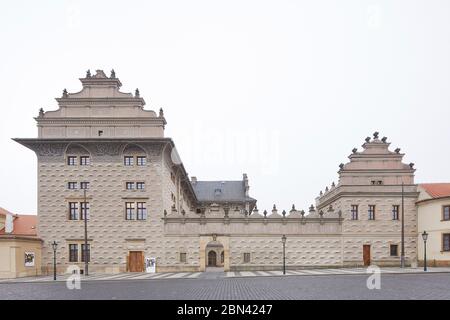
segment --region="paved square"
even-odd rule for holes
[[[147,281],[139,274],[132,277],[119,280],[111,275],[109,279],[104,278],[100,280],[92,275],[92,281],[81,280],[81,290],[68,290],[65,281],[47,282],[38,281],[28,282],[0,283],[0,299],[36,299],[41,300],[64,299],[134,299],[185,299],[190,300],[231,299],[254,299],[259,300],[276,299],[297,299],[301,300],[318,299],[450,299],[450,273],[435,273],[426,274],[406,273],[385,273],[381,275],[381,290],[368,290],[366,283],[369,275],[363,274],[339,274],[272,276],[239,276],[229,277],[225,276],[214,278],[209,278],[207,273],[183,275],[166,274],[162,277]]]

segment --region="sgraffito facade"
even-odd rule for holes
[[[145,102],[137,89],[134,95],[120,92],[121,83],[112,70],[110,77],[99,69],[94,76],[88,72],[81,80],[83,87],[79,93],[69,93],[65,90],[58,100],[59,110],[45,112],[41,109],[37,118],[38,138],[14,140],[35,151],[38,159],[38,234],[43,241],[42,266],[44,273],[51,270],[53,253],[50,242],[58,241],[58,270],[63,273],[68,266],[75,264],[84,267],[84,258],[88,257],[90,272],[106,272],[143,271],[145,258],[156,258],[156,271],[202,271],[209,267],[222,267],[226,270],[264,270],[279,269],[282,263],[282,249],[281,236],[286,235],[286,262],[288,268],[353,266],[373,263],[381,265],[398,265],[400,252],[400,219],[393,219],[394,210],[399,214],[403,182],[406,231],[405,250],[407,265],[416,261],[416,211],[414,202],[417,198],[413,166],[401,163],[403,155],[398,151],[389,151],[386,139],[368,138],[361,152],[354,151],[348,164],[342,165],[339,172],[340,180],[316,200],[316,207],[311,206],[308,213],[294,208],[287,212],[274,208],[269,212],[258,212],[255,199],[249,196],[249,179],[245,173],[241,181],[198,181],[195,177],[189,178],[171,139],[163,136],[166,123],[162,109],[158,113],[144,109]],[[88,248],[84,244],[84,216],[88,216]],[[354,206],[358,207],[358,218],[354,219]]]

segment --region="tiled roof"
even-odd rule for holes
[[[35,215],[15,215],[13,221],[14,225],[13,232],[7,235],[24,236],[33,236],[33,237],[37,236],[37,232],[36,228],[37,222],[37,216]],[[0,230],[0,235],[5,235],[5,228],[4,228]]]
[[[192,184],[196,196],[199,201],[212,202],[224,202],[228,201],[233,202],[255,201],[256,200],[250,197],[246,197],[244,185],[243,181],[198,181]]]
[[[420,188],[421,187],[433,198],[450,197],[450,183],[427,183],[425,184],[420,184]]]

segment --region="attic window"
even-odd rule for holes
[[[222,194],[222,190],[218,188],[214,191],[215,196],[220,196]]]
[[[99,130],[98,133],[98,135],[99,137],[103,135],[103,130]]]

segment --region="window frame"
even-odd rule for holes
[[[80,201],[80,220],[84,221],[84,212],[86,212],[86,216],[88,221],[90,220],[90,204],[87,200],[86,202],[82,201],[81,203]]]
[[[147,220],[147,213],[146,202],[143,202],[139,201],[141,202],[136,202],[136,220]]]
[[[351,220],[355,221],[358,220],[359,212],[359,205],[351,205],[351,210],[350,208],[351,216]],[[357,210],[354,210],[355,209]]]
[[[134,166],[134,156],[124,156],[124,166]]]
[[[69,220],[70,220],[74,221],[79,220],[80,215],[79,214],[79,207],[78,202],[69,202]]]
[[[125,184],[125,189],[128,190],[135,190],[135,182],[129,181],[128,180]],[[133,187],[129,188],[129,185]]]
[[[450,252],[450,233],[443,233],[442,236],[442,252]],[[446,239],[447,241],[447,248],[446,245]]]
[[[135,202],[125,202],[125,220],[136,220],[135,217]]]
[[[69,262],[78,262],[78,244],[69,244]]]
[[[392,205],[392,220],[396,221],[399,220],[400,214],[400,205]]]
[[[78,161],[77,160],[77,156],[67,156],[67,165],[70,166],[76,166]]]
[[[375,220],[376,209],[376,205],[368,205],[368,220]]]
[[[147,156],[136,156],[136,166],[146,166],[147,164]]]
[[[67,184],[67,189],[70,190],[77,190],[78,188],[78,183],[74,181],[69,181]],[[72,186],[74,187],[71,187]]]
[[[89,166],[91,162],[90,161],[90,156],[82,155],[84,156],[80,156],[80,162],[79,160],[80,166]]]
[[[450,221],[450,205],[443,205],[442,208],[442,221]],[[448,209],[447,213],[448,215],[446,218],[446,209]]]
[[[390,256],[391,257],[397,257],[399,256],[398,251],[399,247],[398,244],[390,244],[389,250]],[[393,253],[392,249],[393,249],[394,246],[395,248],[395,254],[391,254]]]
[[[137,190],[145,190],[145,182],[139,181],[135,183],[136,189]],[[140,187],[137,186],[142,186]]]
[[[81,257],[80,261],[83,262],[85,262],[84,255],[84,249],[85,245],[83,242],[81,245]],[[87,262],[90,262],[90,258],[91,252],[90,244],[88,242],[87,247]]]
[[[80,181],[80,190],[89,190],[90,186],[90,182],[86,181],[82,181],[81,183]],[[88,187],[83,187],[83,186],[87,186]]]

